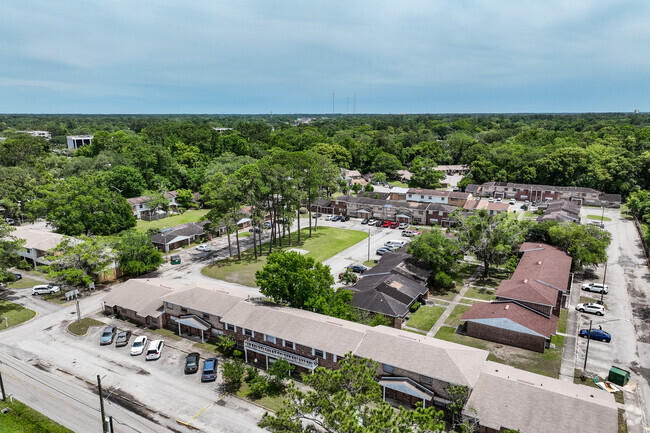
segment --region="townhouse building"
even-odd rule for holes
[[[466,192],[479,196],[509,199],[513,198],[517,200],[529,201],[538,203],[548,201],[564,200],[575,201],[581,204],[586,205],[613,207],[619,207],[621,203],[621,196],[617,194],[607,194],[592,188],[569,186],[556,186],[514,183],[506,182],[488,182],[481,185],[471,184],[466,187]]]

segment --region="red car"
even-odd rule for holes
[[[392,223],[389,221],[384,221],[383,226],[385,228],[386,228],[390,227]]]
[[[390,228],[392,229],[396,229],[399,225],[399,223],[398,222],[394,222],[390,224]]]

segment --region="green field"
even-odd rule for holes
[[[423,330],[428,331],[434,326],[436,322],[445,310],[445,307],[437,306],[432,307],[428,306],[421,306],[416,312],[411,315],[410,320],[406,324],[407,326]]]
[[[595,215],[589,214],[591,215],[587,215],[587,217],[588,219],[600,221],[602,217],[602,221],[611,221],[611,218],[607,217],[603,217],[599,215]]]
[[[5,317],[7,318],[9,327],[15,326],[32,318],[36,315],[35,311],[26,308],[21,305],[4,300],[0,300],[0,318],[0,330],[6,328],[5,323]]]
[[[309,251],[307,256],[321,262],[367,238],[368,234],[364,232],[327,227],[321,227],[316,231],[312,231],[312,238],[308,238],[309,232],[308,228],[301,230],[301,243],[297,244],[297,232],[291,232],[292,246],[287,245],[288,238],[283,239],[283,247],[275,246],[274,251],[297,248]],[[266,262],[269,243],[263,243],[262,248],[264,255],[255,260],[253,252],[249,250],[242,253],[240,262],[235,256],[204,267],[201,272],[209,277],[255,287],[255,272],[263,267]]]
[[[152,228],[160,229],[167,228],[191,222],[198,222],[210,211],[207,209],[201,209],[197,210],[189,210],[182,214],[172,216],[154,221],[137,220],[136,230],[144,232]]]
[[[34,280],[28,277],[24,277],[20,280],[18,280],[9,284],[8,285],[9,288],[14,289],[21,289],[30,288],[36,285],[43,284],[45,284],[40,281]]]
[[[487,300],[496,300],[495,290],[487,288],[481,287],[479,288],[470,286],[464,296],[468,298]]]
[[[105,326],[105,323],[91,318],[83,318],[78,323],[76,320],[72,322],[68,325],[68,329],[72,334],[80,336],[86,335],[89,328],[93,326]]]
[[[401,181],[394,180],[396,181],[389,181],[388,183],[393,186],[396,187],[408,188],[408,184]]]
[[[456,327],[461,324],[461,316],[472,307],[461,305],[457,305],[452,312],[445,322],[446,324]]]
[[[0,415],[0,432],[7,432],[32,433],[73,433],[72,431],[64,427],[15,399],[14,398],[13,403],[8,400],[4,402],[0,401],[0,409],[9,408],[7,413]]]

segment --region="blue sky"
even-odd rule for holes
[[[115,0],[17,0],[4,2],[0,20],[0,113],[332,113],[332,91],[337,113],[352,113],[355,92],[357,113],[556,112],[619,111],[650,110],[650,2],[638,0],[529,0],[317,1]]]

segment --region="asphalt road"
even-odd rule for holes
[[[587,314],[581,314],[575,311],[575,302],[570,306],[571,310],[569,320],[577,321],[577,330],[589,328],[589,319],[595,329],[600,325],[602,329],[612,334],[612,343],[590,341],[586,372],[606,378],[611,366],[617,366],[632,372],[632,380],[626,394],[626,411],[631,432],[643,432],[650,419],[650,317],[650,295],[648,267],[637,232],[632,221],[621,217],[619,209],[607,209],[604,214],[612,220],[604,222],[605,227],[612,235],[612,242],[608,250],[608,258],[606,283],[609,287],[609,293],[603,296],[607,311],[603,317]],[[593,274],[577,274],[573,290],[580,291],[580,285],[584,282],[602,282],[606,266],[599,266]],[[584,363],[587,341],[578,337],[575,364],[576,368],[582,369]],[[582,214],[585,223],[587,214],[601,214],[599,210],[583,207]],[[581,295],[600,299],[599,294],[582,291]]]

